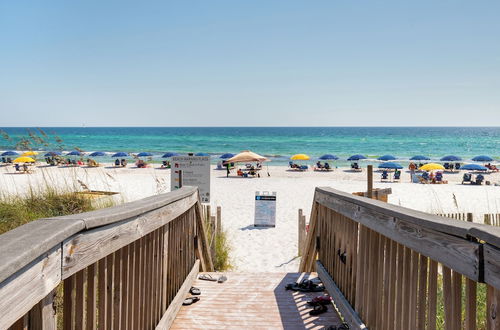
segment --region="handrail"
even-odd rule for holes
[[[83,307],[83,289],[87,290],[84,296],[99,297],[100,303],[111,302],[110,293],[122,300],[132,299],[128,295],[135,292],[120,292],[120,287],[148,285],[158,291],[144,301],[156,310],[150,316],[148,324],[133,323],[142,328],[153,327],[166,309],[188,275],[198,271],[195,266],[198,259],[203,271],[211,271],[213,267],[206,239],[198,191],[196,187],[184,187],[176,191],[101,210],[54,218],[40,219],[19,227],[0,236],[0,328],[7,328],[17,320],[26,326],[28,318],[41,318],[42,311],[49,306],[57,286],[64,281],[64,309],[65,321],[70,329],[85,320],[82,313],[86,313],[87,322],[98,322],[87,319],[95,316],[96,304]],[[124,306],[124,301],[114,313],[119,314],[133,306]],[[120,322],[114,319],[104,318],[99,322]],[[153,276],[143,283],[140,276]],[[77,308],[66,310],[67,305],[76,304]],[[90,282],[105,286],[92,288]],[[100,306],[108,310],[118,308],[111,306]],[[127,318],[123,317],[120,324],[125,324]],[[66,318],[74,312],[75,316]]]
[[[340,311],[345,313],[344,317],[355,323],[354,328],[423,328],[427,324],[431,329],[436,325],[437,289],[441,282],[444,296],[444,321],[447,329],[464,328],[475,329],[476,321],[494,323],[496,315],[500,313],[500,306],[497,302],[500,295],[500,228],[438,216],[342,192],[332,188],[318,187],[315,192],[308,233],[300,267],[303,272],[317,270],[325,285],[329,286]],[[485,282],[488,287],[487,320],[479,320],[476,311],[476,289]],[[465,275],[466,297],[465,316],[462,316],[462,282]],[[443,277],[442,282],[436,281],[439,276]],[[366,323],[358,322],[360,318]]]

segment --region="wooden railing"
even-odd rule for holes
[[[49,219],[41,219],[17,228],[0,236],[0,329],[126,329],[161,329],[169,327],[200,268],[204,271],[213,271],[212,263],[203,226],[202,209],[196,188],[186,187],[179,190],[106,209],[80,214]]]
[[[474,329],[478,328],[500,329],[500,228],[427,214],[363,197],[355,196],[328,188],[316,188],[308,235],[300,267],[300,271],[317,271],[342,315],[352,328],[389,329]]]

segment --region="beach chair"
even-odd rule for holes
[[[332,169],[329,164],[330,163],[325,162],[324,167],[325,170],[327,171],[331,171]]]
[[[387,181],[388,179],[388,173],[385,169],[381,175],[381,181]]]
[[[461,166],[461,164],[460,163],[456,163],[455,166],[455,168],[458,172],[460,170]]]
[[[438,183],[442,183],[443,181],[443,174],[440,172],[438,172],[437,174],[436,172],[435,181]]]
[[[7,158],[6,161],[8,164],[12,164],[13,162],[11,158]]]
[[[428,178],[426,178],[422,175],[418,175],[420,176],[417,176],[420,183],[425,184],[429,184],[429,182]]]
[[[396,171],[394,174],[393,181],[396,181],[394,182],[398,181],[399,183],[401,176],[401,171]]]
[[[476,177],[475,182],[476,185],[482,185],[482,183],[484,180],[484,176],[482,174],[478,174]]]
[[[464,173],[462,183],[463,184],[467,183],[472,184],[472,174],[470,173]]]
[[[363,170],[359,167],[358,163],[353,163],[352,162],[351,167],[354,171],[361,171]]]
[[[445,170],[449,170],[450,168],[450,164],[448,163],[444,163],[443,166],[445,169]]]
[[[308,166],[306,165],[300,165],[299,169],[302,171],[307,171],[308,170]]]

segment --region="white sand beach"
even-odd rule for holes
[[[264,167],[262,178],[242,178],[234,177],[226,178],[226,171],[211,170],[211,206],[221,206],[223,227],[228,231],[232,249],[231,255],[236,271],[272,272],[296,271],[299,263],[297,256],[297,209],[302,208],[308,220],[313,197],[314,188],[318,186],[328,186],[347,192],[366,191],[366,172],[354,172],[340,168],[330,172],[292,172],[281,166],[269,166],[269,178]],[[115,191],[120,193],[117,198],[121,202],[128,202],[152,195],[170,191],[170,170],[155,168],[113,168],[108,164],[98,168],[72,167],[65,168],[55,167],[39,167],[31,174],[16,174],[12,166],[0,168],[0,194],[17,194],[24,193],[33,187],[44,187],[48,184],[59,189],[70,186],[74,186],[81,190],[80,181],[93,190]],[[476,214],[476,221],[482,221],[479,215],[486,213],[500,213],[500,186],[475,186],[461,185],[462,173],[451,174],[445,173],[444,177],[448,184],[434,185],[413,184],[409,182],[409,174],[403,172],[402,183],[380,183],[380,173],[374,172],[375,187],[385,188],[390,186],[394,192],[389,198],[390,203],[432,213],[445,213],[472,212]],[[257,229],[253,227],[255,191],[277,191],[277,219],[275,228]],[[485,179],[494,183],[500,182],[500,173],[486,174]]]

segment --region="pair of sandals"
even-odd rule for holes
[[[211,281],[215,282],[222,283],[226,281],[227,281],[227,277],[223,275],[222,275],[216,279],[217,278],[213,278],[210,274],[203,274],[198,277],[201,280]]]
[[[302,282],[298,283],[291,283],[286,285],[285,288],[287,290],[297,291],[304,292],[321,292],[325,290],[325,287],[321,284],[317,284],[310,280],[303,280]]]
[[[188,306],[186,305],[191,305],[195,303],[201,299],[197,296],[201,295],[201,291],[200,289],[195,287],[191,287],[189,293],[194,296],[192,296],[187,298],[183,301],[183,305]]]
[[[316,316],[324,313],[328,311],[328,310],[327,306],[332,303],[331,302],[332,300],[330,296],[318,296],[307,302],[308,305],[313,306],[313,310],[312,310],[308,313],[312,316]]]

